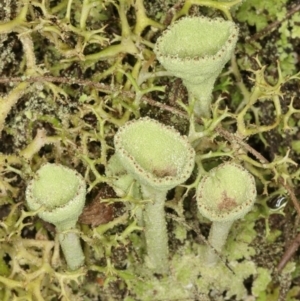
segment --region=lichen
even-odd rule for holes
[[[300,6],[288,0],[217,1],[137,0],[72,0],[17,1],[5,0],[0,3],[0,287],[0,300],[52,301],[57,300],[142,300],[236,300],[257,299],[262,301],[299,299],[299,282],[300,268],[297,251],[290,259],[285,252],[288,245],[297,248],[297,220],[300,213],[298,185],[300,181],[299,162],[299,67],[298,57],[300,36],[299,15]],[[174,128],[187,137],[196,152],[195,168],[190,178],[184,183],[169,191],[166,204],[170,276],[154,275],[145,264],[144,226],[141,217],[142,210],[152,200],[142,199],[139,185],[131,178],[122,186],[115,174],[108,172],[115,151],[112,137],[127,121],[147,116]],[[170,76],[156,59],[153,49],[154,44],[165,29],[182,16],[201,16],[228,19],[237,23],[240,32],[235,54],[215,83],[209,117],[200,119],[193,115],[193,103],[188,103],[188,94],[181,80]],[[36,170],[45,163],[58,163],[75,170],[83,176],[88,188],[86,210],[93,208],[93,214],[85,213],[76,227],[84,250],[85,260],[84,267],[72,273],[66,271],[66,263],[60,251],[53,225],[41,221],[36,211],[31,212],[24,202],[25,189]],[[203,250],[208,247],[207,238],[211,223],[196,211],[195,190],[202,177],[215,167],[229,160],[240,164],[254,176],[258,195],[253,209],[231,229],[219,262],[215,268],[209,269],[202,264]],[[277,212],[268,206],[268,198],[285,193],[288,203]],[[168,172],[149,165],[158,179],[174,173],[174,166],[168,166]],[[287,266],[280,272],[277,265],[287,259]],[[111,209],[108,213],[100,212],[107,202]]]

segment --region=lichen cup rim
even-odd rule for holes
[[[238,27],[234,22],[220,18],[216,18],[212,19],[204,16],[187,16],[178,20],[167,28],[157,40],[154,49],[155,54],[162,65],[167,64],[171,66],[171,71],[175,76],[184,78],[185,70],[188,70],[196,65],[201,65],[202,69],[201,72],[206,70],[211,73],[215,69],[220,69],[218,61],[228,56],[226,62],[229,58],[228,49],[233,49],[238,37]],[[219,38],[221,43],[213,43],[204,43],[204,45],[199,44],[196,48],[192,47],[186,47],[186,45],[194,45],[198,38],[195,35],[202,33],[198,31],[189,31],[188,34],[185,34],[184,38],[190,40],[183,43],[181,36],[179,40],[178,33],[173,33],[172,30],[174,31],[181,26],[190,25],[189,22],[197,22],[197,25],[203,24],[211,26],[212,28],[220,25],[220,30],[216,33],[224,32],[224,36]],[[169,40],[173,38],[177,41],[174,47],[170,48],[171,41]],[[183,64],[178,67],[176,71],[176,62],[181,61]],[[195,82],[199,80],[196,75],[192,81]],[[206,47],[204,53],[203,52],[203,47]],[[227,28],[228,32],[223,31]],[[176,53],[176,45],[178,50]],[[173,53],[169,53],[170,49]],[[182,76],[178,76],[181,72]],[[185,47],[180,46],[185,44]],[[192,34],[188,36],[190,32]]]
[[[136,178],[138,178],[140,183],[149,186],[153,187],[158,190],[168,190],[187,180],[191,173],[194,167],[195,152],[189,143],[187,137],[183,136],[172,127],[170,126],[164,125],[157,121],[148,117],[144,117],[127,122],[125,126],[119,129],[114,138],[116,155],[124,161],[125,161],[124,167]],[[167,152],[162,151],[161,156],[156,158],[160,161],[155,163],[156,157],[141,157],[141,160],[137,160],[130,152],[134,147],[124,144],[124,139],[128,131],[143,126],[152,128],[149,130],[157,130],[157,135],[164,134],[164,138],[168,138],[173,139],[173,145],[172,153],[166,155],[173,157],[173,160],[162,160],[163,154]],[[151,164],[163,165],[166,162],[165,170],[154,170],[156,167],[150,168]],[[136,154],[138,155],[139,150],[137,148],[142,146],[137,144],[142,141],[136,141]],[[178,157],[175,161],[174,159],[179,153],[184,154],[184,159]],[[179,143],[176,154],[175,142]],[[155,144],[155,151],[161,145]],[[165,172],[165,174],[158,175],[159,172]],[[149,148],[154,146],[149,144]],[[182,151],[183,152],[178,148],[182,147]],[[126,139],[131,139],[131,137]],[[146,137],[141,137],[142,139]]]
[[[73,220],[80,215],[83,209],[85,202],[86,184],[82,176],[78,172],[67,167],[63,165],[54,163],[45,163],[38,169],[35,175],[35,178],[32,179],[27,186],[26,195],[27,203],[31,210],[37,210],[40,208],[44,207],[40,213],[39,211],[39,216],[44,220],[54,224],[57,223],[69,224],[64,221],[69,220],[67,219]],[[41,172],[42,172],[49,168],[54,169],[61,169],[66,172],[66,177],[69,173],[72,178],[76,178],[78,186],[76,192],[73,196],[71,200],[61,205],[54,208],[47,208],[47,204],[39,203],[38,201],[34,196],[34,188],[37,183],[37,178]],[[71,222],[73,227],[75,226],[75,222]],[[64,183],[61,183],[63,188]]]
[[[163,44],[166,43],[166,48],[170,47],[169,50],[174,51],[174,54],[166,55],[170,57],[178,55],[177,49],[172,47],[167,43],[166,38],[175,34],[170,30],[179,27],[186,26],[190,29],[191,22],[197,22],[197,25],[207,23],[205,24],[212,27],[207,29],[213,31],[221,29],[223,30],[225,25],[228,29],[234,28],[238,29],[238,26],[232,21],[228,20],[218,17],[214,18],[210,18],[205,16],[186,16],[177,20],[161,33],[163,34],[158,38],[159,43]],[[221,49],[225,46],[219,47],[214,46],[210,45],[205,45],[205,49],[199,47],[199,52],[203,51],[210,55],[212,50],[215,54]],[[200,32],[195,32],[192,31],[188,32],[184,32],[185,36],[184,38],[188,40],[196,34],[198,34],[199,38],[203,37],[208,33]],[[229,31],[227,35],[224,31],[224,37],[218,37],[219,39],[223,39],[222,44],[227,41],[228,38],[235,38],[236,32],[229,33]],[[178,50],[183,50],[186,54],[187,50],[180,46],[182,45],[177,43]],[[184,54],[190,58],[203,57],[203,55],[199,56],[198,54],[192,55],[191,56]],[[173,38],[178,39],[178,34]],[[183,37],[180,37],[181,42]],[[228,40],[229,44],[232,42]],[[189,52],[192,49],[188,49]],[[180,30],[185,30],[184,28]]]
[[[199,212],[205,217],[214,222],[220,221],[224,222],[238,219],[242,217],[251,210],[256,199],[256,187],[254,178],[245,168],[238,164],[231,162],[226,162],[214,168],[206,175],[201,180],[197,189],[196,196]],[[208,189],[209,185],[215,186],[212,182],[214,179],[218,181],[216,174],[221,171],[223,173],[224,177],[220,182],[223,186],[224,191],[230,191],[229,195],[222,195],[223,199],[216,204],[212,200],[211,194],[215,194],[216,198],[220,192],[216,189]],[[230,174],[228,168],[235,169],[237,173],[235,179],[230,183],[229,174],[228,179],[225,179],[225,173]],[[243,183],[245,184],[244,187],[237,187]],[[237,197],[234,200],[233,197]]]

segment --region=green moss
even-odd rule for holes
[[[264,1],[254,0],[249,1],[244,1],[240,7],[236,15],[240,21],[246,22],[250,25],[255,26],[257,31],[264,29],[270,22],[274,21],[275,16],[279,21],[284,18],[286,11],[286,6],[287,0],[279,0],[275,2],[271,0]]]
[[[258,268],[257,270],[257,274],[254,281],[252,288],[252,294],[257,297],[262,296],[266,291],[268,285],[271,281],[272,279],[272,277],[270,273],[267,269],[262,268]]]

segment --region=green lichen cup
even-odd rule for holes
[[[78,269],[84,262],[84,256],[78,235],[74,231],[78,218],[82,211],[85,203],[86,188],[86,184],[82,176],[75,171],[59,164],[53,164],[47,163],[40,168],[36,173],[34,179],[31,180],[26,189],[26,199],[28,206],[31,210],[40,210],[37,215],[43,220],[55,225],[60,243],[62,249],[69,269],[74,270]]]
[[[233,54],[238,36],[238,29],[235,23],[218,18],[214,19],[203,17],[184,17],[173,24],[163,32],[162,36],[158,38],[154,50],[158,60],[164,67],[168,71],[174,76],[181,78],[188,91],[190,103],[195,100],[194,107],[194,112],[197,117],[202,117],[209,118],[211,114],[210,108],[213,88],[216,79],[225,65]]]
[[[205,176],[201,180],[197,188],[196,196],[199,212],[205,217],[212,221],[212,225],[209,236],[208,241],[211,247],[208,248],[205,260],[203,261],[208,265],[212,265],[216,264],[218,257],[214,250],[221,252],[222,249],[226,242],[229,231],[234,221],[245,216],[252,208],[256,199],[256,187],[254,177],[244,168],[236,163],[226,162],[213,169]]]
[[[174,129],[149,118],[140,118],[140,119],[129,122],[119,129],[114,139],[115,149],[116,155],[119,161],[129,174],[140,184],[143,198],[152,201],[145,206],[143,213],[143,219],[145,227],[145,235],[147,251],[146,263],[155,273],[166,273],[168,270],[168,237],[167,233],[164,207],[167,191],[186,181],[190,176],[194,166],[195,152],[189,143],[187,139]]]

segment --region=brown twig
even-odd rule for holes
[[[293,241],[286,251],[282,257],[282,258],[277,266],[277,271],[280,272],[286,265],[297,250],[299,248],[300,244],[300,232],[293,240]]]
[[[8,78],[0,78],[0,83],[7,83],[25,81],[33,83],[46,81],[47,82],[53,82],[69,84],[77,84],[83,86],[89,86],[99,90],[106,93],[114,93],[118,91],[109,85],[101,83],[96,83],[92,81],[88,80],[75,79],[62,77],[43,76],[39,77],[34,77],[22,78],[18,77]],[[258,152],[236,135],[229,132],[220,126],[219,126],[214,130],[228,141],[235,141],[242,147],[249,152],[258,159],[262,163],[267,164],[270,162],[265,158]],[[184,112],[180,110],[162,103],[157,102],[150,98],[142,95],[142,100],[153,106],[159,107],[164,110],[180,116],[188,120],[189,119],[188,115]],[[287,190],[290,196],[296,210],[300,217],[300,206],[292,188],[289,184],[285,183],[284,179],[280,177],[279,180],[280,184]],[[126,96],[130,97],[134,97],[134,92],[126,91],[119,91],[119,92]],[[197,119],[197,122],[202,123],[201,119]]]
[[[261,38],[265,35],[266,35],[270,33],[283,23],[283,22],[289,18],[294,14],[300,10],[300,4],[299,4],[297,5],[296,5],[289,10],[286,15],[282,20],[279,20],[275,21],[267,26],[263,29],[253,35],[246,40],[250,41],[254,41]]]
[[[242,147],[249,152],[254,156],[263,164],[268,164],[269,162],[267,159],[240,138],[234,134],[229,132],[220,126],[219,125],[216,129],[216,131],[228,141],[235,141]]]
[[[286,189],[291,199],[298,214],[300,217],[300,206],[298,201],[295,195],[294,190],[289,184],[288,185],[284,179],[285,178],[280,177],[278,180],[281,185]]]
[[[82,86],[89,86],[99,90],[100,91],[106,93],[114,93],[119,91],[111,86],[100,83],[96,83],[92,81],[88,80],[75,79],[62,77],[42,76],[40,77],[34,77],[22,78],[18,77],[4,78],[0,78],[0,83],[10,83],[15,82],[26,81],[31,83],[47,81],[45,82],[52,82],[68,84],[68,85],[72,84],[76,84]],[[187,114],[173,107],[168,106],[162,103],[157,102],[145,96],[142,96],[142,100],[153,106],[158,107],[166,111],[172,112],[172,113],[180,116],[188,120]],[[120,91],[124,96],[133,97],[135,96],[134,92],[126,91]]]
[[[107,85],[100,83],[96,83],[92,81],[88,80],[75,79],[71,78],[62,77],[42,76],[38,77],[16,77],[4,78],[0,78],[0,83],[8,83],[25,81],[30,83],[41,82],[49,82],[64,83],[69,85],[73,84],[77,84],[83,86],[89,86],[102,90],[102,89],[108,92],[109,91],[113,92],[111,88]]]

